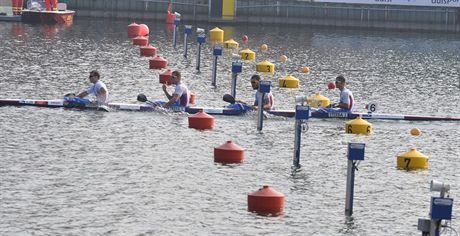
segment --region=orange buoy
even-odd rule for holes
[[[133,38],[139,36],[139,32],[140,28],[138,24],[134,22],[129,25],[128,26],[128,36],[129,38]]]
[[[156,55],[157,50],[158,49],[150,45],[146,45],[148,46],[141,46],[140,49],[140,56],[150,56],[152,57]]]
[[[265,184],[262,188],[255,192],[248,194],[248,211],[255,212],[262,215],[279,215],[283,213],[284,205],[284,194],[281,193],[272,188]]]
[[[243,162],[244,154],[244,149],[239,146],[235,144],[230,140],[224,144],[218,147],[214,148],[214,160],[215,162],[226,163],[239,163]]]
[[[149,27],[145,24],[140,24],[139,27],[139,36],[148,36],[149,34]]]
[[[208,114],[201,110],[197,113],[193,115],[188,117],[189,124],[189,128],[194,128],[200,130],[212,129],[214,125],[214,117]]]
[[[193,92],[191,92],[190,97],[190,102],[189,100],[190,104],[195,104],[196,94]]]
[[[169,69],[159,75],[159,83],[165,84],[168,85],[172,84],[171,81],[172,71],[173,70]]]
[[[413,128],[410,130],[410,134],[414,136],[418,136],[421,135],[421,130],[418,128]]]
[[[158,55],[153,58],[149,60],[149,68],[152,69],[162,69],[167,67],[168,61],[164,58]]]
[[[148,38],[143,36],[138,36],[132,39],[133,45],[144,46],[148,45]]]

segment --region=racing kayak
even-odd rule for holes
[[[360,116],[364,119],[398,120],[421,121],[460,121],[460,117],[451,117],[410,115],[377,113],[339,112],[332,111],[328,109],[319,109],[311,108],[311,118],[331,118],[354,119]],[[26,99],[0,99],[0,106],[32,106],[41,107],[60,108],[89,109],[96,110],[101,108],[99,106],[89,103],[84,103],[67,99],[40,100]],[[221,108],[193,107],[182,107],[179,109],[174,109],[172,110],[186,112],[192,114],[203,111],[211,115],[229,115],[234,116],[246,114],[248,112],[253,111],[251,107],[244,104],[235,103]],[[157,110],[158,107],[148,103],[139,104],[121,103],[109,103],[105,106],[112,110],[129,111],[142,111],[149,112]],[[266,112],[274,116],[295,117],[295,110],[272,110]]]
[[[0,106],[33,106],[37,107],[60,108],[87,109],[92,110],[96,110],[100,109],[100,106],[84,101],[84,99],[73,100],[65,99],[41,100],[27,99],[0,99]],[[241,115],[247,112],[249,110],[234,106],[232,107],[215,108],[197,107],[184,107],[173,109],[171,110],[177,111],[181,111],[186,112],[192,114],[202,111],[212,115]],[[149,112],[153,111],[158,110],[158,107],[148,103],[141,104],[119,103],[109,103],[104,106],[112,110],[129,111],[142,111]]]

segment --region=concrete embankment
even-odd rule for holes
[[[173,2],[173,11],[182,13],[182,20],[186,22],[195,21],[204,21],[229,24],[236,23],[240,24],[244,23],[283,24],[319,26],[376,29],[421,31],[434,31],[456,33],[460,33],[460,7],[407,6],[399,5],[353,4],[316,2],[288,0],[282,1],[260,0],[182,0]],[[77,11],[77,17],[95,17],[137,19],[148,19],[165,20],[169,1],[141,0],[134,1],[118,0],[67,0],[68,8]]]

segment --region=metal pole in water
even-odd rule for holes
[[[347,175],[346,194],[345,211],[345,215],[350,217],[353,213],[353,208],[354,188],[355,170],[357,170],[357,166],[356,164],[358,160],[364,160],[364,156],[365,144],[363,143],[349,143],[348,146],[348,156]]]
[[[237,61],[232,62],[232,77],[231,90],[231,94],[235,99],[236,97],[236,91],[237,75],[242,72],[242,61],[241,63],[238,59]]]
[[[185,25],[184,42],[184,57],[187,58],[188,46],[187,42],[188,36],[189,35],[192,33],[192,25]]]
[[[295,169],[297,169],[301,167],[300,162],[300,152],[301,136],[302,126],[303,122],[309,118],[310,112],[310,107],[308,106],[300,105],[296,105],[295,116],[295,130],[294,151],[293,164]]]
[[[215,56],[213,64],[212,77],[212,86],[216,87],[216,83],[217,69],[217,64],[218,56],[221,56],[222,54],[222,47],[220,45],[216,45],[213,50],[213,55]]]
[[[430,219],[418,218],[418,230],[422,231],[422,236],[439,236],[441,232],[440,233],[441,224],[444,219],[447,226],[449,222],[452,218],[453,198],[445,197],[445,193],[447,195],[450,189],[450,185],[439,181],[432,180],[430,183],[430,192],[441,192],[439,197],[431,196],[430,213]]]
[[[201,51],[201,47],[204,42],[205,44],[206,39],[206,35],[204,34],[204,30],[199,28],[197,28],[197,33],[199,33],[197,37],[197,42],[199,46],[198,45],[197,55],[196,70],[200,71]]]
[[[177,14],[178,15],[180,16],[181,15],[177,13],[176,16],[175,21],[174,19],[173,35],[173,48],[176,49],[177,37],[176,30],[177,32],[177,27],[179,26],[180,22],[180,18],[178,18]]]
[[[261,80],[259,84],[257,102],[258,100],[258,118],[257,127],[258,131],[261,131],[263,127],[263,123],[264,109],[263,110],[264,104],[264,99],[266,92],[267,94],[270,92],[271,82],[269,81]]]
[[[258,99],[258,115],[257,130],[260,131],[262,130],[263,126],[263,100],[265,93],[259,93],[258,96],[257,101]]]

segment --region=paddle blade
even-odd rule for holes
[[[235,103],[235,99],[232,95],[228,94],[225,94],[223,97],[223,101],[233,104]]]
[[[75,93],[68,93],[64,95],[64,97],[68,97],[72,98],[76,97]]]
[[[137,97],[137,101],[143,102],[147,102],[148,101],[147,97],[143,94],[139,94]]]

